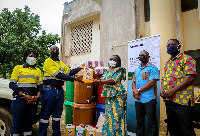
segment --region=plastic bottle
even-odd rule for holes
[[[97,124],[98,126],[102,126],[104,123],[105,118],[105,114],[102,112],[100,112],[100,116],[99,116]]]
[[[85,83],[92,83],[93,81],[93,69],[89,68],[85,69],[84,69],[83,73],[83,77],[82,81]]]
[[[87,126],[86,136],[96,136],[96,128],[95,128],[91,126],[89,126],[88,128]]]
[[[85,130],[84,126],[79,126],[81,125],[77,126],[76,127],[76,136],[85,136]]]
[[[66,127],[66,136],[75,136],[75,125],[69,124],[67,124]]]
[[[87,130],[90,126],[91,125],[86,125],[85,128],[85,134],[87,134]]]
[[[102,128],[104,127],[99,126],[97,127],[96,128],[96,136],[102,136]]]

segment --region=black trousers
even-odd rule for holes
[[[195,131],[194,133],[193,125],[192,114],[193,108],[192,106],[188,106],[177,104],[171,101],[167,100],[165,102],[166,106],[167,118],[167,125],[170,135],[171,136],[196,136]]]
[[[156,136],[157,134],[157,129],[156,112],[156,100],[154,99],[152,100],[147,103],[145,103],[135,102],[136,114],[137,124],[136,131],[136,135],[139,136],[145,136],[145,114],[147,115],[148,119],[148,126],[149,136]]]

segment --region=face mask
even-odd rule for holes
[[[169,46],[167,49],[167,53],[171,55],[175,55],[178,54],[178,53],[180,50],[179,51],[178,46]]]
[[[141,56],[140,55],[139,60],[144,64],[148,63],[148,60],[146,56]]]
[[[26,62],[30,65],[34,65],[36,63],[37,59],[33,57],[27,57],[27,58]]]
[[[51,55],[53,58],[57,58],[59,54],[59,51],[55,50],[54,49],[51,53]]]
[[[109,63],[110,67],[116,67],[117,62],[116,62],[112,60],[110,60]]]

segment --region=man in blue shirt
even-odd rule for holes
[[[137,124],[136,131],[136,135],[139,136],[144,136],[145,130],[144,126],[145,122],[145,114],[147,115],[148,119],[148,126],[149,136],[156,136],[157,134],[156,115],[156,93],[154,93],[158,90],[155,91],[156,85],[156,81],[160,80],[159,79],[159,75],[158,68],[150,63],[149,60],[150,57],[148,52],[144,50],[140,52],[139,59],[141,61],[141,65],[135,70],[132,82],[133,95],[136,100],[135,102],[136,114]]]

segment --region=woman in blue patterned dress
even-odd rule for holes
[[[105,136],[123,136],[127,135],[126,113],[126,103],[127,93],[122,84],[121,81],[126,79],[126,69],[121,67],[121,60],[119,56],[117,55],[113,55],[110,59],[108,65],[109,65],[109,69],[105,71],[101,79],[96,78],[95,76],[94,83],[104,84],[104,85],[101,96],[106,97],[105,102],[105,121],[103,126],[102,135]]]

